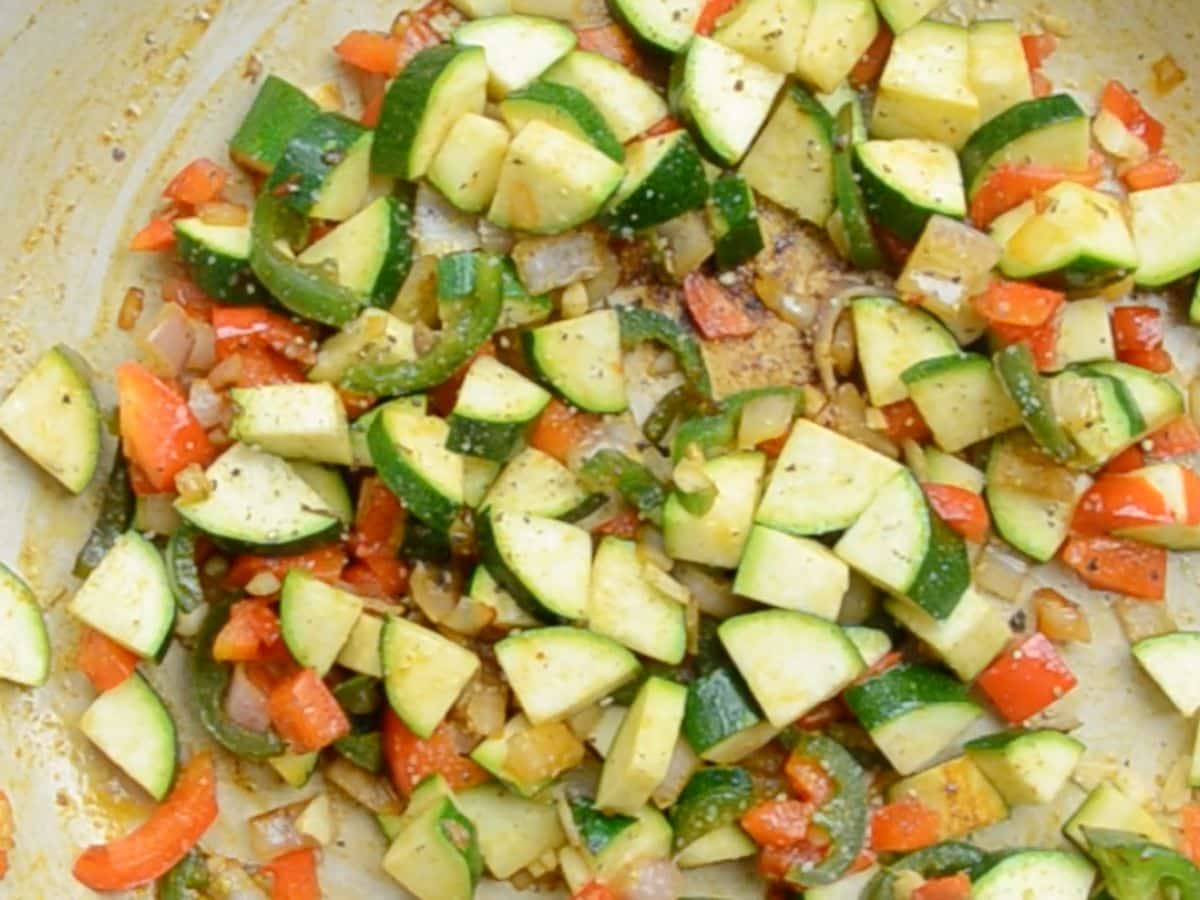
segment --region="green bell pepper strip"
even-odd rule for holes
[[[692,393],[688,385],[680,385],[666,394],[660,399],[643,424],[642,431],[647,440],[660,449],[665,449],[665,441],[672,425],[692,409],[693,403]]]
[[[616,450],[604,449],[595,453],[584,462],[579,473],[582,482],[587,489],[593,491],[603,491],[616,490],[624,500],[636,508],[642,517],[657,523],[667,496],[666,488],[656,479],[644,465]]]
[[[127,530],[133,517],[134,499],[129,482],[127,465],[118,445],[116,456],[102,495],[100,508],[97,519],[74,563],[73,573],[76,577],[85,578],[98,565],[119,536]]]
[[[203,604],[205,600],[195,557],[197,531],[185,524],[178,527],[168,540],[165,552],[168,580],[176,599],[179,612],[190,613]]]
[[[339,326],[353,319],[365,306],[365,298],[336,281],[336,273],[327,265],[314,266],[299,262],[291,248],[305,243],[309,226],[307,218],[270,193],[263,193],[256,202],[252,221],[250,261],[251,268],[268,292],[284,307],[298,316],[328,325]]]
[[[867,887],[863,895],[863,900],[893,900],[897,871],[912,871],[926,878],[942,877],[965,871],[973,873],[988,860],[988,855],[978,847],[964,842],[947,841],[911,853],[890,864],[876,874]]]
[[[788,731],[782,738],[794,757],[798,755],[816,762],[836,785],[835,793],[813,813],[812,822],[823,829],[829,837],[829,847],[823,860],[809,867],[794,867],[786,877],[788,882],[805,888],[830,884],[842,877],[862,850],[867,838],[868,810],[866,788],[867,777],[863,769],[845,748],[835,741],[823,735],[796,730]]]
[[[853,104],[848,104],[842,108],[835,122],[833,163],[835,192],[838,210],[841,214],[843,230],[846,238],[848,260],[857,268],[866,270],[881,268],[884,264],[884,258],[876,239],[868,216],[866,203],[852,161],[854,150],[853,137]]]
[[[194,849],[164,875],[159,883],[158,892],[158,900],[201,900],[205,895],[201,892],[209,886],[210,874],[202,855]]]
[[[383,697],[381,683],[377,678],[363,674],[353,676],[338,684],[333,690],[333,694],[345,711],[351,715],[369,715],[381,709]]]
[[[375,774],[383,772],[383,749],[381,732],[376,731],[349,735],[334,742],[333,748],[350,762],[358,767]]]
[[[216,661],[212,656],[213,643],[229,616],[231,601],[227,598],[214,603],[197,636],[191,662],[192,690],[205,729],[221,746],[240,757],[262,760],[282,754],[285,749],[282,741],[272,733],[260,733],[242,727],[230,720],[223,707],[224,696],[232,676],[232,668],[229,664]]]
[[[671,823],[675,833],[675,847],[681,849],[711,831],[737,821],[754,803],[754,785],[748,771],[737,767],[712,767],[698,770],[691,776],[671,810]]]
[[[692,335],[679,323],[663,313],[642,307],[627,306],[618,309],[622,345],[627,351],[646,341],[658,342],[672,352],[691,392],[703,401],[711,401],[712,389],[710,377],[698,344]]]
[[[1083,828],[1088,853],[1099,867],[1104,877],[1105,887],[1115,900],[1193,900],[1200,897],[1200,869],[1183,855],[1168,847],[1151,842],[1136,834],[1108,829]]]
[[[572,820],[585,849],[593,855],[599,854],[623,831],[638,821],[633,817],[620,814],[606,815],[595,808],[593,801],[585,797],[578,797],[570,801]]]
[[[798,407],[802,402],[803,395],[799,387],[777,387],[754,388],[731,395],[721,402],[716,413],[687,419],[677,430],[672,443],[672,460],[677,461],[682,458],[688,446],[694,444],[698,446],[706,458],[722,455],[734,449],[741,412],[747,403],[760,397],[777,395],[793,397],[798,404],[797,415],[802,414],[804,409]]]
[[[431,348],[418,359],[397,364],[362,364],[351,369],[343,380],[343,386],[351,390],[379,395],[403,395],[416,393],[441,384],[455,374],[491,335],[498,321],[502,305],[501,281],[501,262],[497,257],[480,253],[475,255],[474,291],[467,296],[450,300],[439,285],[439,310],[443,320],[443,326]],[[439,277],[443,267],[439,263]]]

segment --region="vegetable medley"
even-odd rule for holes
[[[1058,41],[1008,21],[940,22],[937,0],[612,0],[433,0],[382,31],[351,31],[333,48],[361,89],[343,103],[269,74],[229,142],[230,165],[198,158],[169,180],[161,209],[132,239],[132,250],[166,254],[176,266],[152,306],[132,287],[116,324],[135,333],[142,356],[115,369],[119,446],[68,609],[80,627],[74,663],[95,689],[80,730],[155,805],[130,834],[80,851],[73,875],[98,892],[157,883],[160,897],[320,897],[319,863],[349,802],[377,818],[383,870],[419,900],[464,900],[485,876],[588,900],[663,900],[703,892],[704,872],[723,863],[757,871],[750,896],[948,900],[1032,897],[1200,898],[1200,804],[1153,811],[1113,781],[1099,780],[1048,845],[986,852],[971,837],[1023,805],[1053,802],[1089,752],[1055,704],[1077,688],[1071,645],[1089,642],[1098,595],[1076,600],[1043,582],[1047,562],[1106,595],[1126,626],[1132,657],[1185,718],[1200,711],[1200,633],[1176,629],[1166,608],[1169,552],[1200,549],[1200,393],[1167,351],[1169,322],[1200,319],[1200,183],[1184,181],[1149,102],[1114,79],[1095,97],[1060,91],[1042,69]],[[108,440],[84,364],[68,347],[47,350],[0,404],[0,429],[72,493],[90,488]],[[296,800],[246,822],[255,858],[230,860],[205,848],[229,754],[297,788]],[[0,677],[34,687],[47,680],[51,647],[36,598],[17,574],[0,566]],[[187,657],[191,706],[168,710],[154,685],[169,654]],[[0,875],[23,851],[0,793]],[[196,716],[210,743],[182,742],[171,714]]]

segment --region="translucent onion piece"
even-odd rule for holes
[[[743,407],[740,419],[737,442],[740,449],[752,449],[762,442],[779,437],[788,431],[796,411],[796,402],[794,397],[782,395],[762,395],[751,400]]]
[[[248,677],[244,664],[236,664],[233,668],[233,672],[224,701],[224,709],[234,723],[253,732],[265,732],[270,726],[270,721],[266,693]]]
[[[323,771],[326,779],[363,807],[376,814],[392,814],[400,812],[402,805],[389,780],[383,777],[373,775],[339,756],[331,760]]]
[[[191,354],[195,340],[190,318],[175,304],[163,304],[149,328],[137,341],[151,368],[160,375],[175,377],[182,373]]]
[[[295,850],[319,846],[312,838],[299,831],[296,827],[296,819],[306,806],[305,801],[273,809],[252,818],[248,821],[251,844],[255,855],[264,860],[270,860],[282,854]]]
[[[1025,590],[1029,567],[1025,560],[999,543],[992,542],[985,545],[975,566],[973,572],[976,585],[982,590],[995,595],[1010,603],[1016,602]]]
[[[603,271],[606,261],[601,248],[602,240],[594,231],[584,229],[560,235],[530,238],[520,241],[513,247],[512,258],[523,286],[532,294],[540,294],[597,276]]]
[[[1110,155],[1125,162],[1139,162],[1145,160],[1150,154],[1146,143],[1128,130],[1123,122],[1112,112],[1102,109],[1096,116],[1092,124],[1092,132],[1098,144]]]

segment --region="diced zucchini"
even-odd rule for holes
[[[513,133],[518,133],[529,121],[537,120],[589,143],[618,163],[624,161],[624,150],[601,113],[582,91],[570,86],[547,81],[536,81],[520,91],[514,92],[499,104],[500,115]]]
[[[939,816],[938,840],[946,840],[964,835],[1002,820],[1008,816],[1008,809],[1002,797],[973,762],[965,756],[961,756],[899,781],[889,788],[887,796],[891,803],[910,798],[919,802]]]
[[[875,136],[885,138],[913,138],[938,141],[957,149],[964,146],[979,122],[979,103],[970,86],[968,31],[960,26],[930,21],[924,21],[897,36],[881,78],[871,120],[871,131]]]
[[[1145,430],[1146,425],[1129,390],[1121,381],[1098,372],[1091,372],[1084,369],[1069,369],[1050,380],[1050,394],[1055,416],[1066,430],[1079,451],[1079,462],[1086,467],[1101,465],[1134,442]]]
[[[907,139],[890,141],[868,141],[856,145],[856,155],[861,173],[863,191],[872,216],[908,242],[917,240],[933,214],[962,219],[966,213],[966,203],[957,156],[947,145],[932,141]]]
[[[1139,257],[1120,202],[1116,197],[1072,182],[1063,182],[1046,191],[1040,204],[1029,201],[994,220],[990,233],[1003,250],[999,268],[1006,276],[1016,279],[1037,279],[1070,287],[1087,287],[1121,278],[1138,268]]]
[[[869,215],[868,203],[863,190],[864,176],[855,172],[854,154],[858,144],[854,138],[856,102],[843,105],[836,117],[834,131],[835,152],[833,157],[834,177],[835,213],[826,224],[827,233],[841,255],[857,269],[868,270],[882,268],[886,263]]]
[[[793,73],[798,65],[809,21],[813,12],[813,0],[744,0],[720,20],[720,25],[713,34],[713,39],[774,71],[787,75]]]
[[[175,775],[177,751],[176,728],[167,708],[149,683],[137,672],[133,672],[119,684],[101,693],[84,712],[79,723],[81,731],[111,760],[155,799],[161,801],[169,792]]]
[[[512,5],[511,0],[450,0],[450,5],[457,9],[465,15],[473,19],[491,16],[507,15],[512,12]]]
[[[734,824],[755,802],[754,782],[746,770],[738,767],[705,767],[691,775],[670,812],[677,846],[686,848],[708,834]]]
[[[557,811],[552,803],[527,799],[515,795],[502,785],[484,784],[456,795],[454,802],[475,826],[479,844],[487,870],[497,879],[506,879],[534,863],[548,853],[552,853],[566,842]]]
[[[948,619],[970,586],[970,568],[963,539],[952,531],[932,512],[916,479],[906,470],[902,470],[883,485],[859,518],[833,547],[837,555],[870,581],[893,593],[907,597],[937,619]]]
[[[553,518],[561,518],[585,503],[589,496],[572,472],[552,457],[533,447],[526,447],[510,460],[492,484],[480,505],[481,509],[522,513]]]
[[[636,861],[650,859],[665,859],[670,855],[673,836],[671,828],[666,818],[652,806],[645,806],[637,815],[633,822],[622,830],[601,850],[592,857],[592,864],[597,880],[609,880]]]
[[[480,47],[484,50],[489,71],[488,92],[492,98],[501,98],[526,86],[575,47],[576,39],[574,32],[560,23],[548,19],[521,15],[507,15],[484,18],[462,26],[454,33],[453,40],[456,45]]]
[[[1102,781],[1089,795],[1063,826],[1063,833],[1082,848],[1087,846],[1083,832],[1084,828],[1102,828],[1138,834],[1156,843],[1172,846],[1173,842],[1167,829],[1140,805],[1111,783]]]
[[[904,371],[902,377],[916,406],[927,423],[938,446],[947,452],[955,452],[1021,425],[1020,411],[1005,391],[989,360],[981,355],[964,353],[926,360]]]
[[[823,107],[800,87],[794,85],[788,88],[740,166],[739,172],[750,187],[770,200],[819,226],[823,226],[834,208],[833,158],[833,119]]]
[[[1132,192],[1129,198],[1134,238],[1139,259],[1134,281],[1141,287],[1150,288],[1162,287],[1200,269],[1200,238],[1192,226],[1200,209],[1200,182],[1174,184],[1159,188]]]
[[[1057,797],[1074,771],[1085,749],[1082,743],[1066,734],[1048,729],[1029,731],[1019,729],[990,735],[968,742],[964,750],[1011,805],[1050,803]]]
[[[935,317],[912,305],[884,297],[870,297],[853,300],[851,310],[859,358],[871,403],[878,408],[909,397],[909,390],[900,375],[921,361],[957,353],[958,346],[953,337]]]
[[[291,138],[267,180],[263,190],[283,197],[286,203],[297,211],[312,218],[340,221],[347,219],[358,211],[367,192],[374,133],[354,121],[336,113],[321,113],[306,122]]]
[[[350,424],[352,450],[355,467],[374,467],[368,444],[369,431],[374,422],[387,409],[401,410],[415,416],[423,416],[426,411],[426,397],[422,395],[411,395],[386,402],[369,410],[361,415]]]
[[[974,466],[953,455],[944,452],[930,445],[923,448],[923,453],[927,480],[931,482],[956,486],[980,495],[985,487],[985,474]]]
[[[501,227],[541,234],[554,234],[569,230],[593,217],[618,187],[623,175],[622,167],[589,143],[535,119],[526,124],[509,145],[487,219]]]
[[[823,534],[844,529],[852,524],[867,507],[880,487],[901,470],[901,466],[887,457],[806,419],[797,419],[773,470],[754,520],[759,524],[800,536]]]
[[[445,447],[450,430],[446,422],[434,416],[417,416],[402,408],[387,408],[373,423],[368,434],[368,445],[378,473],[390,490],[399,497],[410,514],[441,533],[448,530],[464,501],[463,457]]]
[[[618,316],[615,310],[603,310],[572,319],[565,319],[524,333],[526,352],[536,373],[567,400],[585,410],[603,413],[618,413],[624,411],[627,405]]]
[[[50,645],[48,635],[36,597],[22,579],[4,564],[0,562],[0,622],[5,623],[0,633],[0,678],[17,684],[33,687],[43,684],[48,677],[50,668]]]
[[[784,81],[784,76],[709,38],[698,36],[693,39],[674,76],[677,81],[672,101],[682,116],[694,124],[701,139],[718,159],[730,164],[736,163],[743,157],[766,120]]]
[[[973,680],[1004,649],[1012,635],[1006,619],[994,604],[969,587],[950,616],[939,621],[910,601],[899,598],[888,598],[885,602],[886,611],[915,635],[931,647],[947,666],[964,681]]]
[[[782,728],[846,687],[864,668],[861,657],[839,626],[821,618],[789,610],[770,610],[737,616],[726,621],[717,629],[722,643],[772,725]]]
[[[605,760],[596,795],[596,806],[605,811],[635,815],[650,798],[653,791],[666,775],[683,718],[687,689],[682,685],[656,677],[650,677],[644,682],[623,720]]]
[[[804,612],[835,621],[849,585],[849,568],[824,545],[808,538],[797,537],[755,524],[746,545],[738,569],[733,588],[736,594],[776,607]]]
[[[1017,549],[1040,562],[1051,560],[1067,536],[1076,503],[1090,483],[1086,476],[1071,475],[1065,469],[1053,470],[1054,465],[1025,433],[1014,432],[996,440],[990,450],[985,494],[995,528],[1000,535]],[[1013,473],[1023,470],[1029,471],[1028,488],[999,480],[1002,473]],[[1069,492],[1051,487],[1060,483],[1074,485]]]
[[[331,384],[323,383],[297,383],[233,389],[230,393],[235,409],[229,433],[232,437],[277,456],[343,465],[353,462],[348,422],[341,397]]]
[[[988,179],[993,171],[1001,165],[1034,163],[1049,166],[1056,166],[1072,171],[1081,171],[1087,167],[1090,148],[1090,122],[1085,112],[1073,98],[1064,93],[1046,97],[1027,100],[1012,106],[981,126],[962,148],[960,156],[968,196],[973,197]]]
[[[779,730],[764,719],[743,679],[731,664],[720,664],[702,674],[689,684],[682,732],[688,743],[703,759],[721,764],[733,763],[753,752],[774,738]]]
[[[590,536],[586,531],[568,523],[525,513],[491,511],[479,521],[479,540],[481,559],[496,582],[512,595],[525,610],[537,618],[549,621],[566,621],[583,619],[588,605],[592,550]]]
[[[1059,462],[1067,462],[1075,453],[1074,443],[1055,415],[1047,381],[1038,373],[1033,354],[1026,344],[1016,343],[1003,348],[994,357],[993,362],[998,377],[1005,391],[1018,408],[1025,427],[1044,450]]]
[[[289,571],[283,582],[279,610],[280,628],[283,639],[293,657],[301,666],[314,669],[323,677],[338,659],[361,615],[364,605],[362,599],[353,594],[322,582],[300,568]]]
[[[321,754],[315,751],[301,754],[293,753],[286,753],[267,759],[268,763],[288,785],[294,788],[302,788],[309,782]]]
[[[615,10],[634,32],[649,43],[672,53],[681,52],[693,36],[695,25],[705,7],[705,0],[612,0]]]
[[[823,886],[808,888],[802,894],[803,900],[861,900],[865,893],[881,870],[876,864],[847,875],[833,883]]]
[[[284,152],[291,137],[320,112],[318,105],[301,90],[275,75],[271,74],[266,77],[244,119],[230,141],[230,157],[240,165],[260,173],[269,174]]]
[[[1184,413],[1185,408],[1182,394],[1170,379],[1137,366],[1120,362],[1094,362],[1083,367],[1078,371],[1103,374],[1120,382],[1131,399],[1145,432],[1155,431]]]
[[[177,607],[162,558],[157,548],[134,530],[118,538],[96,569],[92,571],[71,600],[69,610],[78,619],[144,659],[154,658],[169,636]]]
[[[971,88],[979,101],[980,123],[986,123],[1015,105],[1033,99],[1033,92],[1030,74],[1019,31],[1014,22],[1007,20],[985,20],[972,23],[969,29],[969,80]]]
[[[879,11],[893,31],[898,34],[909,29],[918,23],[941,5],[941,0],[877,0]]]
[[[382,107],[370,160],[372,171],[416,180],[427,172],[437,150],[459,118],[468,113],[482,114],[486,99],[486,86],[489,74],[485,53],[481,48],[442,44],[419,52],[390,84]]]
[[[438,726],[480,667],[479,658],[472,652],[434,631],[397,616],[389,616],[383,625],[380,646],[384,683],[389,704],[409,729],[419,737],[428,738]]]
[[[544,76],[544,80],[574,88],[587,97],[604,118],[619,142],[623,143],[643,133],[668,114],[667,104],[651,86],[620,64],[596,53],[575,50],[554,65]]]
[[[496,658],[527,717],[535,724],[564,718],[605,697],[636,676],[640,667],[634,655],[612,640],[579,628],[552,627],[529,630],[506,638],[495,645]]]
[[[378,678],[384,677],[379,652],[383,621],[378,615],[363,614],[357,619],[337,657],[338,664],[352,671]]]
[[[1040,850],[1032,849],[1014,852],[1005,856],[972,883],[972,897],[978,900],[1008,900],[1015,897],[1036,897],[1046,900],[1086,900],[1090,895],[1096,872],[1090,863],[1082,856],[1058,850]]]
[[[753,194],[745,177],[739,174],[729,174],[718,177],[711,186],[707,210],[717,264],[722,269],[736,267],[759,253],[763,249],[764,241]]]
[[[892,642],[888,633],[880,629],[854,625],[843,626],[847,638],[853,643],[861,656],[865,665],[869,668],[873,666],[892,650]]]
[[[283,460],[243,444],[235,444],[205,470],[210,492],[204,498],[176,500],[175,506],[182,517],[200,530],[220,541],[252,547],[273,548],[280,552],[327,540],[340,531],[341,524],[335,513],[327,510],[320,496]]]
[[[479,848],[475,826],[457,809],[451,798],[441,798],[405,822],[383,859],[383,869],[417,900],[471,900],[483,869],[483,858]]]
[[[587,610],[588,627],[595,632],[613,639],[639,654],[673,665],[682,661],[686,651],[685,608],[674,598],[664,595],[642,576],[644,562],[640,561],[635,543],[605,536],[597,549],[591,573],[591,587]]]
[[[481,356],[471,365],[462,383],[453,413],[449,420],[450,428],[446,447],[456,452],[501,461],[506,460],[518,442],[526,425],[539,415],[550,399],[549,393],[517,372],[489,356]]]
[[[486,739],[475,747],[470,756],[472,760],[480,765],[497,778],[525,797],[532,797],[538,794],[549,782],[545,780],[531,782],[522,780],[510,770],[507,761],[512,739],[530,728],[530,723],[524,715],[518,714],[510,719],[499,733]]]
[[[391,306],[411,266],[413,247],[411,234],[412,216],[408,204],[396,197],[384,196],[377,199],[326,235],[307,247],[298,257],[301,263],[335,268],[338,283],[354,291],[374,306]],[[348,330],[354,323],[349,323],[343,330]],[[310,371],[311,380],[323,380],[312,376]]]
[[[871,0],[814,0],[812,16],[809,20],[796,71],[801,79],[815,86],[824,93],[830,93],[846,78],[877,35],[879,26],[875,5]]]
[[[199,217],[185,217],[174,222],[177,250],[193,281],[208,295],[215,299],[234,304],[249,303],[265,299],[266,294],[249,267],[251,234],[249,225],[222,225],[208,224]]]
[[[494,197],[510,138],[508,130],[500,122],[468,112],[455,123],[431,162],[428,173],[429,181],[442,192],[455,207],[466,212],[480,212],[486,209]]]
[[[1074,364],[1115,359],[1115,350],[1107,303],[1102,297],[1075,300],[1065,305],[1059,313],[1054,353],[1054,370],[1060,370]]]
[[[1190,631],[1179,631],[1144,639],[1131,646],[1132,654],[1145,671],[1184,716],[1191,717],[1200,707],[1200,694],[1192,675],[1200,658],[1200,632]]]
[[[678,130],[667,134],[643,139],[630,144],[626,151],[626,173],[618,189],[609,202],[603,221],[609,229],[622,234],[630,233],[664,223],[703,205],[708,195],[708,180],[698,151],[687,131]]]
[[[100,416],[93,391],[81,360],[67,347],[59,345],[43,353],[28,372],[18,381],[0,405],[0,431],[31,459],[73,493],[81,493],[93,479],[100,455]]]
[[[736,452],[703,463],[704,474],[716,486],[717,496],[711,507],[700,516],[688,511],[678,492],[672,492],[663,509],[663,536],[666,553],[674,559],[731,569],[737,567],[753,523],[754,511],[761,493],[766,458],[758,452]]]
[[[900,775],[908,775],[928,764],[984,713],[982,708],[970,700],[965,687],[957,681],[935,670],[902,663],[848,689],[845,695],[846,703],[879,749]]]

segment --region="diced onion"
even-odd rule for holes
[[[201,204],[197,209],[197,216],[206,224],[216,226],[241,226],[247,224],[249,217],[247,208],[240,204],[220,201]]]
[[[620,900],[677,900],[682,894],[684,887],[683,877],[677,865],[671,859],[650,859],[635,861],[620,871],[614,878],[611,886]]]
[[[519,781],[529,783],[542,782],[579,765],[584,755],[584,745],[564,722],[549,722],[531,727],[512,736],[509,740],[504,766]]]
[[[462,635],[469,636],[476,636],[489,626],[496,618],[496,610],[486,604],[474,600],[468,596],[461,594],[454,608],[441,624],[445,628]]]
[[[179,524],[180,518],[174,504],[176,498],[174,493],[163,493],[138,496],[137,501],[137,518],[139,530],[156,534],[166,535],[172,533]]]
[[[838,384],[833,394],[833,399],[828,411],[831,415],[833,429],[850,438],[894,459],[899,457],[899,450],[895,444],[885,436],[869,428],[866,423],[866,404],[856,386],[850,383]]]
[[[216,390],[221,390],[236,385],[242,377],[242,361],[241,356],[235,354],[220,361],[208,372],[207,379],[210,385]]]
[[[1000,262],[1001,249],[991,237],[964,223],[936,214],[930,220],[908,260],[895,286],[902,296],[922,298],[942,319],[959,321],[982,333],[985,323],[968,304],[969,298],[983,291],[989,282],[993,268]]]
[[[1102,108],[1093,120],[1092,131],[1097,143],[1109,154],[1123,161],[1130,162],[1139,162],[1146,159],[1150,154],[1146,143],[1127,129],[1124,123],[1114,113]]]
[[[481,249],[490,253],[506,255],[510,252],[515,241],[513,233],[494,224],[485,218],[479,218],[477,228],[481,243]]]
[[[191,463],[176,474],[174,481],[175,488],[181,499],[190,502],[199,502],[208,497],[212,490],[212,486],[207,477],[203,468],[198,463]]]
[[[279,578],[275,573],[268,571],[263,571],[254,575],[247,583],[244,591],[251,596],[262,597],[272,596],[280,591],[282,584]]]
[[[124,331],[130,331],[135,327],[143,309],[145,293],[140,287],[130,287],[125,294],[118,312],[117,324],[118,328]]]
[[[652,800],[660,808],[665,808],[675,803],[692,774],[700,765],[699,759],[686,740],[681,739],[676,741],[666,774],[652,794]]]
[[[674,575],[690,592],[693,602],[704,615],[722,619],[745,612],[749,606],[748,602],[743,600],[735,595],[728,580],[720,577],[701,567],[688,564],[681,564],[675,567]]]
[[[212,326],[205,322],[189,318],[194,340],[191,351],[186,362],[186,369],[193,372],[205,372],[212,368],[216,361],[215,348],[215,334]]]
[[[267,900],[267,894],[257,884],[241,863],[234,860],[210,855],[206,860],[210,877],[206,889],[206,894],[217,900]]]
[[[1054,589],[1043,587],[1034,592],[1033,601],[1038,630],[1054,641],[1090,643],[1091,633],[1087,618],[1079,606]]]
[[[1112,608],[1119,621],[1123,632],[1131,644],[1144,639],[1174,632],[1179,630],[1165,602],[1144,601],[1120,596],[1112,600]]]
[[[504,682],[485,680],[482,676],[478,676],[470,682],[455,706],[455,710],[467,730],[477,737],[489,737],[500,731],[505,726],[508,692]]]
[[[1078,475],[1055,463],[1044,454],[1034,448],[1010,447],[1008,452],[1002,453],[989,470],[989,481],[993,486],[1006,488],[1014,491],[1063,503],[1072,503],[1078,494]]]
[[[303,801],[274,809],[251,818],[248,823],[252,850],[261,859],[270,860],[282,854],[301,849],[319,846],[311,837],[299,831],[296,826],[296,819],[307,805]]]
[[[138,344],[147,358],[148,365],[159,374],[174,378],[182,373],[191,354],[195,340],[190,318],[175,304],[163,304],[147,332],[138,339]]]
[[[220,425],[228,425],[232,415],[232,410],[227,399],[215,391],[205,378],[195,378],[189,386],[188,406],[201,426],[207,429]]]
[[[559,302],[560,311],[563,318],[577,318],[587,314],[590,307],[590,298],[585,285],[581,282],[576,282],[563,289]]]
[[[417,607],[435,624],[443,623],[453,614],[458,603],[460,592],[454,576],[449,571],[425,562],[418,562],[414,567],[410,579],[410,594]]]
[[[394,316],[407,323],[428,326],[436,322],[437,314],[437,258],[432,256],[422,256],[415,260],[389,311]]]
[[[673,279],[681,281],[689,274],[699,268],[714,252],[714,245],[706,216],[702,211],[694,210],[653,228],[653,238],[655,246],[662,258],[663,266]]]
[[[598,304],[607,299],[620,285],[621,277],[620,262],[606,241],[599,244],[597,257],[600,265],[600,271],[594,276],[584,281],[592,304]]]
[[[688,588],[673,578],[656,565],[645,564],[640,568],[643,579],[648,585],[660,594],[682,605],[687,605],[691,600],[691,594]]]
[[[423,256],[440,256],[452,253],[479,249],[481,242],[476,226],[476,218],[456,209],[438,192],[421,181],[418,186],[414,214],[414,230],[418,253]]]
[[[1018,601],[1025,589],[1028,572],[1028,565],[1023,559],[997,542],[990,542],[984,547],[974,568],[974,577],[976,585],[981,589],[997,596],[1010,603]]]
[[[875,587],[862,576],[856,572],[851,572],[848,586],[838,617],[838,621],[847,624],[860,624],[873,616],[878,608],[878,592]]]
[[[560,235],[530,238],[520,241],[513,247],[512,256],[521,283],[530,294],[541,294],[599,275],[603,269],[605,261],[601,251],[602,240],[593,230],[584,229]]]
[[[325,778],[366,809],[377,814],[394,814],[400,812],[401,804],[390,781],[383,777],[373,775],[341,757],[336,757],[323,769]]]
[[[774,439],[787,433],[796,410],[796,402],[793,396],[767,394],[750,400],[742,409],[737,440],[740,449],[752,449],[762,442]]]
[[[249,678],[244,665],[236,664],[233,668],[233,672],[224,701],[224,708],[231,721],[245,729],[255,732],[265,732],[270,726],[270,718],[267,703],[267,695],[258,685]]]

